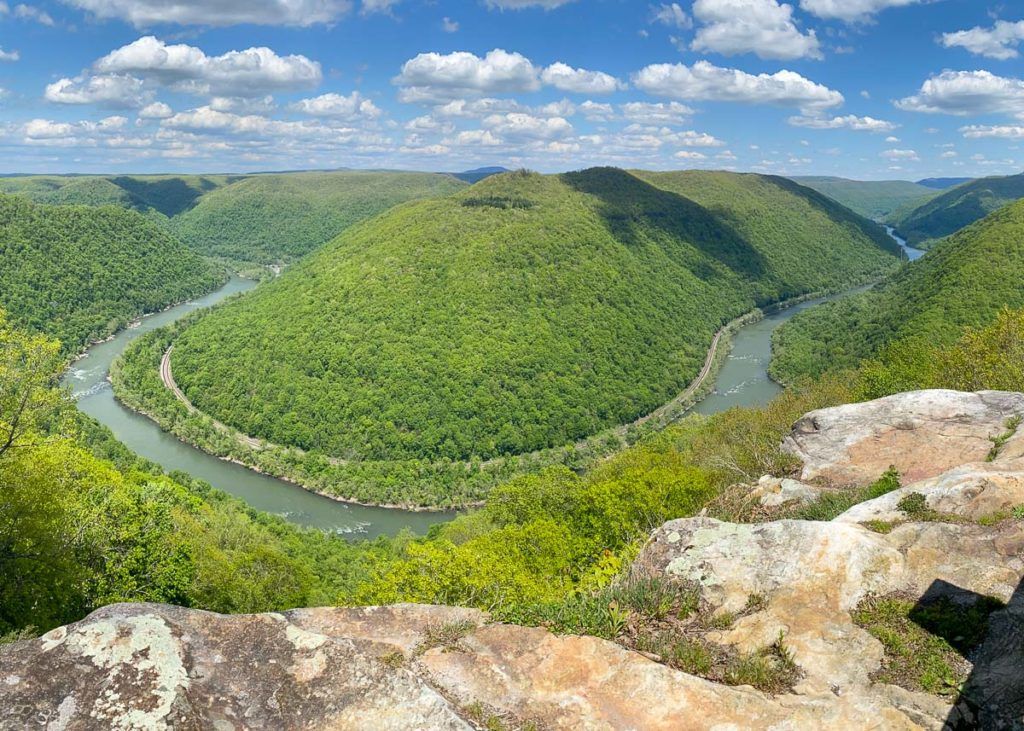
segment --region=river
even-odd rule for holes
[[[433,524],[450,519],[451,514],[415,512],[353,505],[334,501],[283,481],[262,475],[244,467],[215,458],[178,440],[151,420],[121,405],[115,398],[107,378],[111,364],[132,340],[147,332],[162,327],[195,310],[214,305],[230,296],[256,287],[256,282],[233,277],[224,287],[204,297],[143,318],[140,323],[117,334],[113,339],[93,346],[69,370],[62,382],[70,388],[79,408],[108,427],[129,449],[169,470],[181,470],[239,498],[259,510],[279,515],[301,525],[369,539],[381,534],[392,535],[405,527],[422,534]],[[751,406],[765,403],[782,390],[766,375],[771,353],[771,337],[775,329],[798,313],[823,302],[844,296],[850,292],[803,303],[770,315],[739,330],[734,337],[732,349],[717,378],[715,391],[695,407],[696,413],[711,414],[736,406]],[[911,261],[925,253],[910,248],[889,229],[890,235],[904,246]]]

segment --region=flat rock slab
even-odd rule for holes
[[[899,471],[905,482],[926,479],[967,463],[985,461],[993,447],[992,439],[1006,433],[1008,420],[1024,414],[1024,394],[989,391],[971,393],[943,390],[930,390],[900,394],[865,403],[847,405],[810,412],[798,421],[784,443],[784,448],[803,462],[802,480],[823,479],[834,485],[868,485],[875,481],[892,465]],[[1016,449],[1018,443],[1013,441],[1010,446]]]

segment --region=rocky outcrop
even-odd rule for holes
[[[934,390],[900,394],[865,403],[847,405],[811,412],[797,422],[784,447],[803,462],[802,480],[822,479],[838,485],[865,485],[874,481],[891,466],[895,466],[905,480],[914,481],[936,476],[953,468],[967,463],[984,461],[993,447],[993,439],[1005,435],[1008,421],[1024,414],[1024,394],[991,391],[974,393]],[[1014,452],[1024,450],[1024,441],[1014,441],[1009,447]]]
[[[700,625],[707,641],[748,655],[783,640],[800,672],[792,688],[774,697],[746,686],[732,687],[681,672],[613,642],[497,623],[478,610],[424,606],[304,609],[265,615],[226,616],[159,605],[113,605],[42,637],[0,649],[0,730],[33,727],[52,729],[475,729],[499,726],[506,729],[937,729],[956,722],[965,728],[1024,728],[1024,521],[1014,517],[1024,503],[1024,440],[1005,426],[1024,406],[1024,394],[932,392],[810,413],[795,426],[787,447],[805,460],[804,477],[829,479],[828,487],[771,476],[746,489],[771,515],[815,500],[825,490],[873,482],[892,463],[903,473],[905,487],[854,507],[832,521],[779,520],[745,525],[702,517],[674,520],[655,530],[633,566],[633,573],[699,587],[703,612],[729,621]],[[992,596],[1009,604],[990,616],[987,639],[969,656],[974,665],[961,703],[878,680],[885,660],[884,646],[853,618],[871,596],[923,601],[944,597],[961,604]],[[908,513],[910,495],[921,495]]]

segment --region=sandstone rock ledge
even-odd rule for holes
[[[1005,425],[1024,412],[1024,394],[924,392],[809,414],[796,425],[788,446],[805,460],[804,480],[832,478],[826,489],[869,484],[892,464],[903,474],[905,488],[854,507],[833,521],[781,520],[758,524],[736,524],[700,517],[671,521],[655,531],[634,565],[634,571],[699,585],[704,602],[717,612],[745,612],[727,628],[713,631],[713,641],[752,653],[783,637],[802,673],[791,693],[772,697],[748,687],[729,687],[677,671],[610,642],[590,637],[555,636],[545,630],[492,623],[483,612],[430,606],[304,609],[265,615],[226,616],[160,605],[111,605],[82,621],[0,650],[0,729],[348,729],[480,729],[481,709],[502,719],[503,728],[676,730],[1024,728],[1024,521],[1013,517],[1024,502],[1024,442]],[[872,596],[934,597],[945,593],[957,601],[984,594],[1009,603],[990,617],[988,637],[973,656],[972,681],[986,701],[980,710],[878,681],[884,646],[851,617],[859,603]],[[812,501],[815,486],[767,477],[759,487],[777,503]],[[903,509],[911,492],[934,513],[920,521]],[[866,521],[887,521],[888,530],[871,530]]]

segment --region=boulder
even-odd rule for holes
[[[175,729],[228,731],[246,729],[441,730],[482,728],[488,716],[500,717],[505,728],[643,730],[755,728],[772,729],[814,728],[844,730],[862,726],[865,719],[893,730],[918,728],[905,714],[871,698],[827,694],[817,698],[771,697],[749,688],[731,688],[678,672],[607,641],[589,637],[557,637],[542,629],[487,623],[482,613],[454,608],[410,606],[352,609],[307,609],[279,614],[228,616],[155,604],[120,604],[101,609],[80,622],[0,650],[0,729],[44,728],[71,731],[102,728],[124,730]]]
[[[899,522],[911,519],[898,505],[909,495],[915,493],[924,496],[926,506],[934,511],[975,521],[984,518],[1010,514],[1014,508],[1024,505],[1024,472],[1007,468],[1004,462],[986,462],[961,466],[935,477],[916,482],[877,498],[858,504],[835,519],[840,522],[859,523],[870,521]]]
[[[847,405],[810,412],[797,421],[783,448],[803,462],[802,480],[821,478],[835,485],[867,485],[878,479],[890,466],[895,466],[906,482],[934,477],[962,464],[985,461],[993,447],[992,439],[1006,433],[1008,420],[1024,415],[1024,394],[989,391],[971,393],[943,390],[932,390],[900,394],[865,403]],[[1014,451],[1024,448],[1019,442],[1012,440],[1011,447]]]
[[[776,508],[791,504],[801,504],[805,505],[813,502],[822,494],[823,488],[788,478],[778,478],[768,475],[761,478],[756,485],[750,489],[750,494],[757,499],[762,506],[768,508]]]

